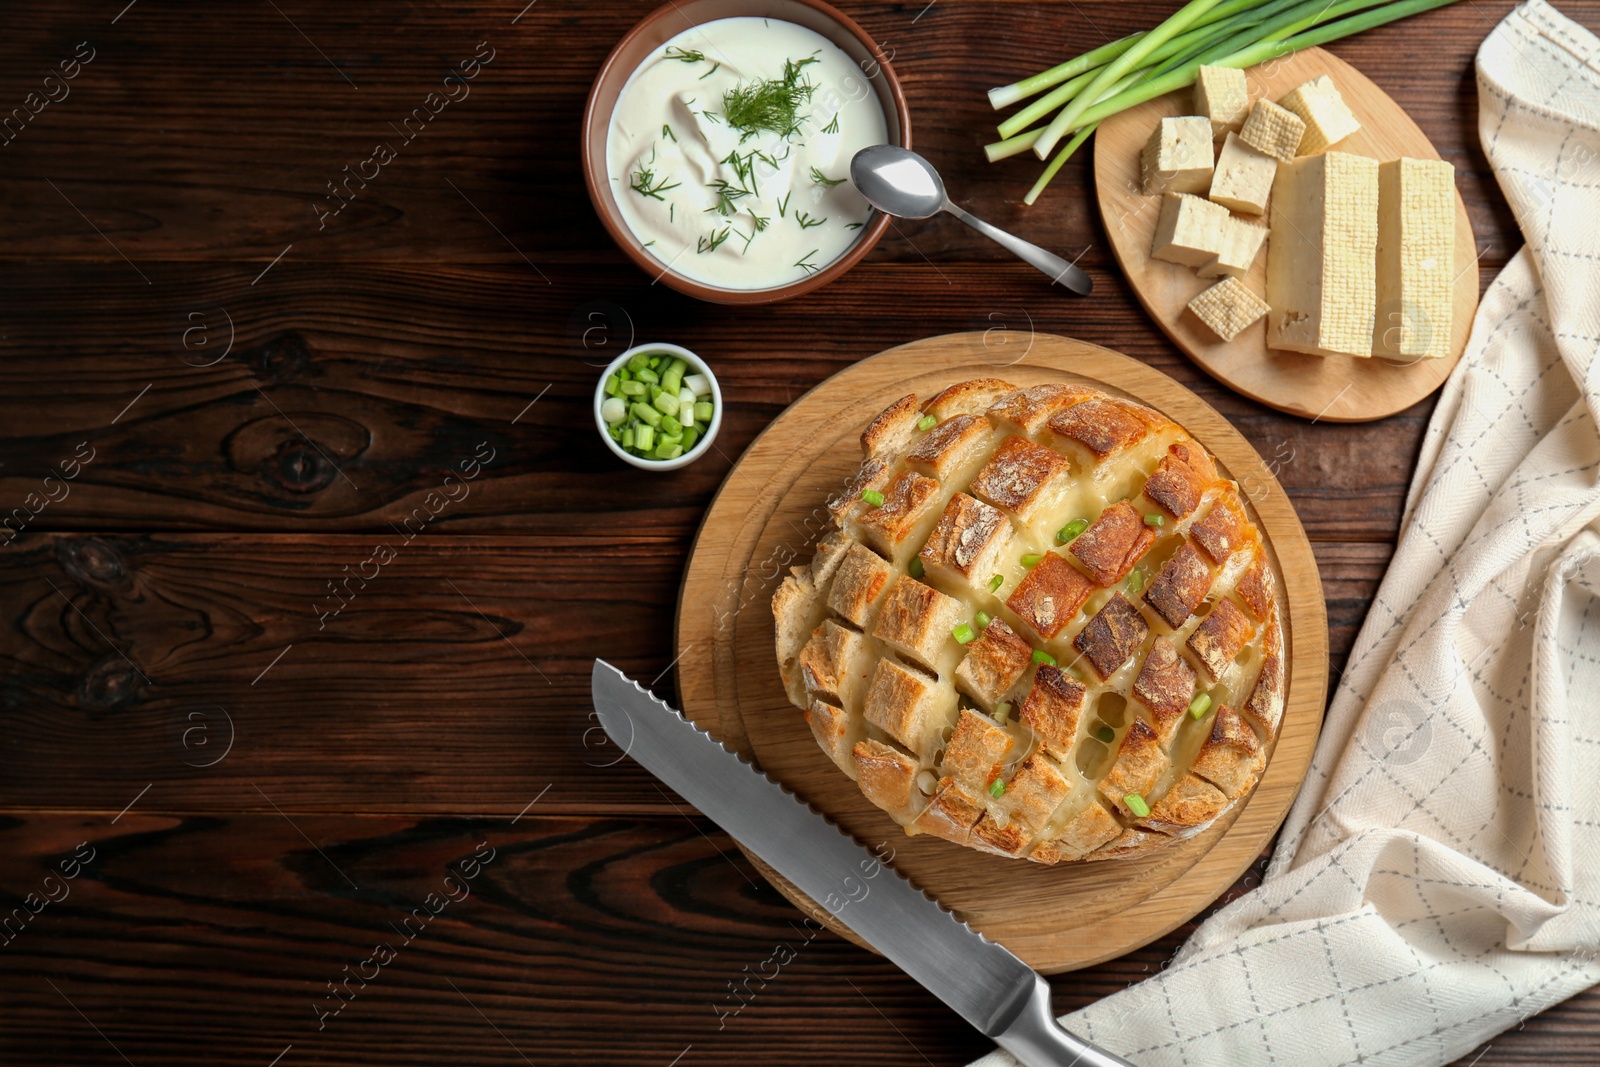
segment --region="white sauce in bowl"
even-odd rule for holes
[[[827,267],[859,239],[872,210],[848,182],[849,161],[859,149],[887,141],[886,120],[876,92],[846,53],[815,31],[782,20],[741,17],[708,22],[676,35],[635,70],[620,93],[609,126],[607,152],[612,193],[630,230],[663,266],[693,281],[725,289],[758,290],[790,284]]]

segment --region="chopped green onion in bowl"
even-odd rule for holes
[[[651,344],[629,349],[610,364],[597,385],[595,396],[595,422],[611,451],[630,465],[651,470],[673,470],[695,460],[709,448],[721,422],[721,395],[712,372],[697,355],[674,344]]]

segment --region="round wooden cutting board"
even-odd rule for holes
[[[1284,492],[1253,448],[1220,414],[1168,377],[1121,354],[1050,334],[988,348],[989,334],[976,332],[929,338],[880,353],[837,374],[794,403],[753,443],[729,474],[700,527],[682,587],[677,619],[679,705],[688,716],[817,807],[979,930],[1045,973],[1065,972],[1123,954],[1168,932],[1212,903],[1255,859],[1282,821],[1305,775],[1320,727],[1327,680],[1327,619],[1318,572],[1307,538]],[[788,703],[776,663],[770,598],[788,566],[808,563],[817,538],[830,527],[824,502],[843,486],[861,462],[859,433],[880,410],[908,392],[927,399],[949,384],[977,377],[1000,377],[1024,387],[1049,382],[1085,384],[1153,406],[1185,427],[1240,485],[1280,576],[1289,672],[1285,714],[1274,754],[1255,792],[1201,834],[1143,858],[1052,867],[981,853],[927,835],[912,837],[866,799],[816,744],[799,710]],[[769,880],[812,917],[856,941],[837,921],[752,857]]]
[[[1342,356],[1318,356],[1267,349],[1265,317],[1228,342],[1222,342],[1185,309],[1187,302],[1218,279],[1200,279],[1192,268],[1149,258],[1161,199],[1141,192],[1139,154],[1161,117],[1193,114],[1193,89],[1184,89],[1134,107],[1103,122],[1095,134],[1095,175],[1099,205],[1113,250],[1140,301],[1168,336],[1204,370],[1229,387],[1278,410],[1315,419],[1343,422],[1371,421],[1403,410],[1437,390],[1462,356],[1479,296],[1476,246],[1465,206],[1457,191],[1454,300],[1450,355],[1443,358],[1408,361]],[[1385,161],[1400,157],[1439,159],[1430,141],[1398,104],[1357,70],[1323,49],[1313,48],[1246,70],[1251,99],[1274,99],[1320,75],[1329,75],[1363,127],[1333,148]],[[1266,263],[1271,254],[1270,240],[1243,281],[1258,295],[1266,294]]]

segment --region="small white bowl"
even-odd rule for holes
[[[673,344],[652,343],[634,346],[621,354],[607,366],[600,376],[595,389],[593,407],[595,423],[600,437],[613,454],[634,467],[652,471],[673,471],[694,462],[710,448],[720,428],[723,415],[723,400],[717,378],[705,361],[687,349]],[[710,395],[714,409],[711,421],[693,448],[673,460],[644,459],[629,453],[610,437],[602,412],[602,404],[608,398],[604,388],[606,380],[638,353],[675,356],[684,360],[689,368],[688,372],[704,375],[710,383]]]

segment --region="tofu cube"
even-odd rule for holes
[[[1297,150],[1299,155],[1308,155],[1322,152],[1360,129],[1360,124],[1340,94],[1330,77],[1323,75],[1299,86],[1281,98],[1278,105],[1297,115],[1305,123],[1305,130]]]
[[[1246,77],[1242,70],[1224,67],[1200,66],[1195,86],[1195,111],[1210,121],[1214,137],[1239,130],[1248,114],[1250,107]]]
[[[1205,191],[1210,184],[1213,165],[1213,140],[1209,120],[1200,116],[1164,117],[1153,132],[1142,153],[1141,168],[1143,191],[1147,194],[1170,192],[1196,193]]]
[[[1161,214],[1157,223],[1152,250],[1152,258],[1197,268],[1207,265],[1221,253],[1224,233],[1231,216],[1226,208],[1190,194],[1168,193],[1163,199]]]
[[[1436,358],[1449,354],[1452,338],[1455,231],[1455,194],[1453,165],[1443,161],[1402,158],[1380,164],[1378,186],[1377,290],[1374,353],[1391,358]]]
[[[1368,358],[1372,353],[1375,311],[1378,216],[1378,162],[1368,157],[1334,151],[1300,158],[1280,167],[1274,196],[1267,275],[1267,299],[1271,307],[1267,332],[1267,347],[1320,355],[1341,354]]]
[[[1197,271],[1200,278],[1241,277],[1248,273],[1268,234],[1268,227],[1264,224],[1230,216],[1226,225],[1220,252],[1216,258]]]
[[[1223,341],[1230,342],[1242,331],[1267,314],[1270,305],[1235,277],[1229,277],[1196,296],[1188,305],[1190,310]]]
[[[1277,104],[1264,100],[1257,100],[1239,134],[1245,144],[1283,163],[1293,160],[1297,154],[1306,126],[1304,120],[1298,115]]]
[[[1229,132],[1217,159],[1209,194],[1211,200],[1241,214],[1260,215],[1265,214],[1278,164],[1276,159],[1245,144],[1237,133]]]

